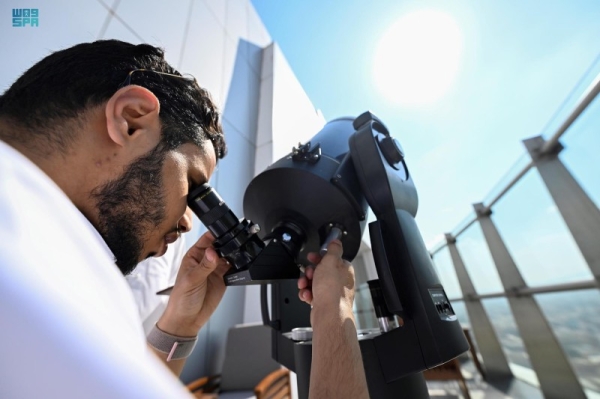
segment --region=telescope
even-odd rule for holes
[[[310,333],[310,308],[298,299],[296,281],[309,262],[306,255],[311,252],[324,253],[329,242],[338,239],[343,243],[343,258],[351,262],[358,253],[370,208],[377,219],[367,225],[378,278],[368,282],[380,328],[357,332],[370,395],[374,398],[429,398],[422,372],[451,360],[469,349],[465,336],[439,279],[415,221],[418,204],[417,192],[407,166],[403,149],[379,118],[368,111],[355,118],[340,118],[330,121],[308,142],[300,144],[253,179],[246,190],[243,201],[244,219],[238,219],[212,187],[203,184],[188,195],[188,204],[215,238],[214,248],[233,266],[224,278],[227,285],[261,284],[261,308],[264,323],[272,328],[272,357],[297,375],[299,398],[308,398],[312,343]],[[267,289],[271,286],[271,304],[269,313]]]

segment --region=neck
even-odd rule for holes
[[[97,218],[94,211],[95,206],[92,202],[90,194],[92,190],[102,184],[102,178],[106,177],[106,168],[102,168],[102,150],[93,143],[93,138],[85,139],[84,136],[93,136],[92,134],[82,135],[64,146],[52,143],[46,137],[51,134],[60,134],[56,132],[46,133],[28,131],[10,126],[4,121],[0,120],[0,138],[15,149],[21,153],[37,166],[54,181],[80,211],[96,226]]]

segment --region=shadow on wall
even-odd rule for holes
[[[260,85],[262,58],[262,48],[240,38],[236,51],[234,65],[224,109],[222,113],[222,122],[228,149],[228,155],[218,163],[218,167],[212,180],[212,184],[235,214],[239,217],[243,217],[243,195],[247,186],[253,177],[256,146],[256,137],[260,95]],[[220,373],[224,360],[227,332],[234,325],[243,323],[245,287],[228,287],[219,306],[207,324],[201,329],[196,347],[187,361],[180,378],[186,384],[202,376]]]
[[[234,66],[222,115],[222,122],[228,147],[228,155],[219,163],[217,175],[213,182],[222,197],[239,218],[243,216],[243,195],[247,186],[253,177],[254,170],[260,97],[262,56],[262,48],[244,40],[239,40]]]

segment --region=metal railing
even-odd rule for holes
[[[573,397],[585,398],[584,387],[598,390],[597,382],[582,384],[584,377],[577,377],[573,367],[557,340],[555,331],[533,296],[541,294],[590,290],[600,288],[600,250],[596,241],[600,234],[600,211],[559,159],[558,154],[563,148],[559,140],[573,125],[600,93],[600,72],[587,87],[572,109],[546,139],[541,136],[523,140],[528,152],[514,164],[484,201],[473,205],[474,211],[456,226],[453,232],[445,234],[445,240],[428,250],[435,262],[435,255],[447,247],[462,291],[462,297],[451,299],[451,302],[462,301],[466,308],[482,359],[488,374],[494,374],[497,378],[512,375],[508,361],[496,336],[489,316],[483,306],[482,301],[495,298],[506,298],[524,346],[524,350],[537,377],[544,396],[551,398]],[[542,179],[592,274],[592,279],[559,284],[528,287],[523,277],[490,215],[494,206],[532,169],[536,169]],[[458,238],[475,223],[479,224],[503,286],[503,291],[482,294],[477,293],[457,246]]]
[[[572,111],[560,126],[551,136],[546,142],[540,151],[540,157],[553,152],[559,144],[560,137],[565,134],[569,128],[585,110],[600,92],[600,72],[584,92],[580,100]],[[485,208],[484,212],[489,212],[495,204],[521,180],[534,165],[532,160],[523,167],[517,173],[500,191],[500,192],[490,199],[488,203],[484,203]],[[463,222],[459,223],[452,235],[456,239],[477,221],[477,215],[474,214],[467,217]],[[440,242],[429,251],[432,256],[443,249],[447,246],[447,242]]]

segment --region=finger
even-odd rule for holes
[[[320,255],[316,253],[312,252],[307,254],[307,258],[309,261],[310,262],[315,265],[319,263],[320,263],[321,259],[322,259]]]
[[[208,231],[202,235],[192,246],[192,247],[196,247],[202,249],[208,248],[208,247],[212,246],[214,241],[215,241],[215,237],[213,235],[210,231]]]
[[[193,281],[201,282],[205,280],[217,267],[220,263],[219,258],[216,252],[212,247],[208,247],[203,251],[204,253],[202,259],[196,266],[192,267],[189,273],[189,278]]]
[[[301,276],[298,280],[298,281],[297,285],[300,290],[307,288],[309,284],[308,285],[308,280],[305,276]]]
[[[192,257],[196,263],[200,263],[205,255],[206,248],[211,248],[215,239],[211,232],[207,232],[200,237],[188,250],[186,256]]]
[[[227,261],[221,258],[220,260],[219,258],[218,264],[215,270],[215,272],[219,277],[223,277],[229,270],[231,266]]]
[[[307,267],[306,270],[305,275],[308,280],[312,280],[314,276],[314,267]]]
[[[331,255],[337,258],[342,258],[343,252],[343,247],[340,241],[338,240],[332,240],[334,241],[330,242],[327,248],[327,254],[324,256],[328,256]]]
[[[306,303],[311,304],[313,299],[312,292],[308,289],[302,289],[304,290],[300,290],[298,295],[300,300]]]

